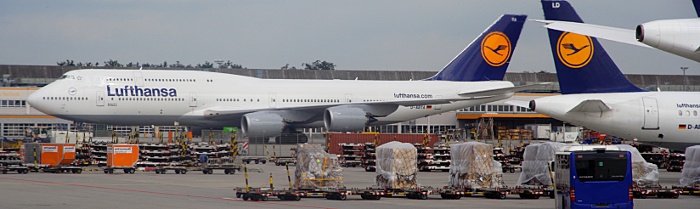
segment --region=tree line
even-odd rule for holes
[[[213,63],[208,61],[195,65],[189,64],[185,65],[178,61],[174,63],[168,63],[166,60],[162,63],[149,63],[131,62],[123,64],[116,60],[109,59],[108,61],[98,62],[81,62],[75,63],[75,60],[65,59],[67,60],[57,62],[57,66],[85,66],[89,67],[93,66],[98,67],[101,65],[105,67],[143,67],[166,68],[211,68],[215,68],[236,69],[247,69],[239,64],[234,63],[229,60],[225,61],[221,60],[217,60]],[[302,63],[300,68],[295,67],[288,64],[279,68],[283,70],[295,70],[299,69],[304,70],[335,70],[335,64],[325,61],[317,60],[311,63]]]

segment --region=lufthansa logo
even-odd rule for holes
[[[559,38],[557,44],[557,55],[560,61],[565,65],[570,68],[580,68],[585,66],[589,63],[592,58],[594,51],[593,43],[590,37],[574,33],[564,32]]]
[[[504,65],[509,58],[511,54],[511,44],[509,38],[502,32],[495,31],[486,35],[483,39],[481,45],[481,53],[484,60],[490,65],[494,67],[498,67]]]

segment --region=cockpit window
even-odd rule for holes
[[[75,76],[71,75],[62,75],[59,79],[59,80],[66,79],[75,79]]]

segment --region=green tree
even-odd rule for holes
[[[303,66],[305,70],[334,70],[334,69],[336,65],[330,62],[317,60],[310,64],[306,63],[302,63],[302,67]]]

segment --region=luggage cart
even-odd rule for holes
[[[273,181],[272,174],[270,174],[270,187],[250,188],[248,182],[248,175],[247,168],[244,164],[245,180],[245,187],[240,187],[234,188],[236,198],[241,198],[245,201],[251,200],[256,201],[268,201],[270,197],[278,197],[279,200],[288,201],[299,201],[303,196],[307,196],[305,192],[300,190],[293,190],[288,165],[286,166],[289,186],[288,188],[280,190],[275,190],[273,185]]]
[[[224,170],[224,173],[233,175],[237,171],[241,171],[241,162],[239,159],[230,157],[225,157],[221,158],[208,158],[206,163],[201,165],[201,169],[203,174],[213,174],[213,170]]]

